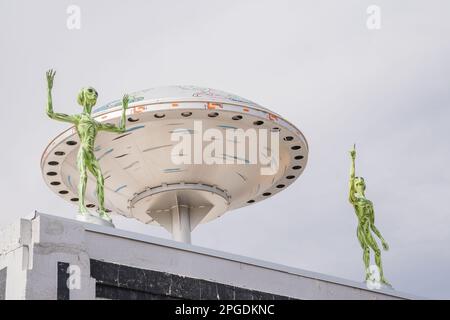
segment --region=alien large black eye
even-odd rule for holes
[[[88,92],[92,93],[93,91],[93,89],[88,89]]]

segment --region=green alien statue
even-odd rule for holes
[[[123,108],[121,120],[119,126],[107,123],[99,123],[91,116],[92,108],[96,103],[98,95],[97,91],[91,87],[81,89],[78,95],[77,100],[78,104],[83,107],[83,112],[78,115],[69,115],[53,112],[52,96],[51,92],[53,87],[53,82],[55,73],[52,69],[46,72],[48,95],[48,100],[46,112],[51,119],[70,123],[74,125],[78,134],[80,141],[80,145],[77,157],[77,164],[80,176],[78,188],[79,198],[79,213],[83,216],[90,216],[85,204],[85,194],[87,182],[87,174],[89,170],[95,178],[97,183],[96,192],[98,199],[98,211],[100,218],[111,224],[112,219],[104,206],[104,179],[98,162],[94,154],[94,149],[95,139],[98,131],[105,131],[117,133],[123,133],[127,130],[125,129],[126,119],[126,112],[128,105],[129,99],[128,95],[124,95],[122,100]]]
[[[370,248],[375,252],[375,262],[379,270],[380,279],[380,283],[390,286],[390,285],[384,277],[381,259],[381,251],[372,235],[372,231],[381,240],[383,249],[387,251],[389,247],[387,243],[381,235],[380,231],[376,227],[374,221],[374,212],[373,203],[365,197],[365,192],[366,186],[363,177],[355,177],[355,168],[356,150],[354,145],[353,149],[350,151],[351,163],[349,189],[349,201],[353,206],[358,219],[357,236],[363,251],[363,259],[365,267],[366,281],[370,278],[371,275],[369,270],[370,256]]]

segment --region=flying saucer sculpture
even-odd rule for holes
[[[216,90],[191,86],[172,86],[145,90],[131,94],[127,115],[126,132],[120,135],[101,133],[97,136],[95,154],[100,164],[105,180],[105,203],[108,211],[149,224],[160,225],[172,234],[176,241],[190,242],[190,233],[198,224],[207,222],[219,217],[228,211],[263,200],[283,190],[298,178],[306,166],[308,155],[308,145],[302,133],[293,125],[275,113],[255,103],[235,95]],[[249,162],[249,150],[239,159],[228,149],[214,155],[224,160],[223,164],[207,164],[200,161],[178,164],[174,162],[174,134],[195,136],[209,129],[218,131],[235,130],[264,129],[268,132],[278,132],[277,159],[272,159],[272,174],[262,174],[264,164]],[[44,179],[51,190],[67,201],[78,203],[77,187],[79,176],[76,164],[76,159],[79,143],[75,128],[71,127],[56,137],[47,147],[41,159],[41,167]],[[118,100],[93,110],[93,115],[98,122],[118,123],[122,111],[122,100]],[[95,181],[90,176],[86,194],[88,208],[96,209]],[[201,140],[199,145],[203,148],[209,143]],[[266,157],[273,150],[265,149]],[[241,142],[227,141],[236,144]]]

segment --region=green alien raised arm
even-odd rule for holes
[[[104,206],[104,179],[97,159],[94,154],[95,139],[98,131],[105,131],[117,133],[124,133],[126,130],[125,126],[126,122],[126,111],[128,107],[129,97],[125,94],[122,101],[123,106],[121,119],[119,127],[113,124],[97,122],[91,115],[92,109],[97,101],[98,93],[93,87],[82,88],[79,93],[77,99],[78,104],[83,108],[83,113],[76,115],[69,115],[53,112],[52,93],[53,83],[56,71],[50,70],[46,73],[48,96],[48,100],[46,112],[51,119],[70,123],[74,125],[78,134],[80,141],[80,145],[77,157],[77,164],[80,176],[78,188],[79,198],[79,212],[83,215],[88,215],[89,213],[85,205],[85,196],[88,170],[95,177],[97,184],[96,192],[98,199],[98,212],[101,218],[111,223],[111,218]]]
[[[372,232],[380,239],[384,250],[388,250],[389,246],[382,236],[379,230],[376,228],[375,223],[373,203],[365,197],[365,191],[366,187],[364,178],[355,176],[355,168],[356,150],[355,144],[350,152],[351,161],[349,188],[349,201],[353,206],[358,219],[357,236],[363,251],[363,259],[366,271],[366,280],[368,280],[370,276],[369,266],[370,262],[370,249],[372,249],[375,255],[375,261],[380,273],[380,282],[389,286],[391,286],[384,277],[381,259],[381,251],[379,248],[377,243],[372,235]]]

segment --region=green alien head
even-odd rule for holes
[[[357,193],[364,194],[366,187],[365,181],[363,177],[355,177],[354,182],[354,186]]]
[[[87,107],[89,108],[89,112],[96,103],[97,102],[98,92],[92,87],[85,87],[80,90],[78,95],[77,97],[77,101],[79,105],[86,108]]]

